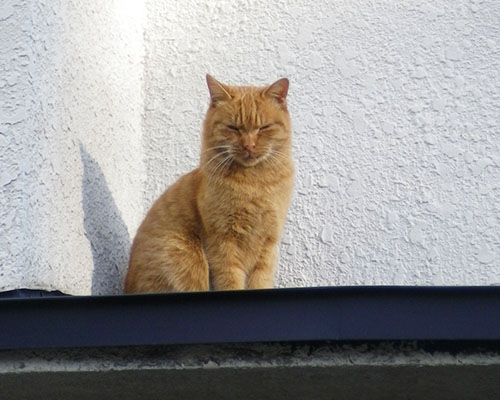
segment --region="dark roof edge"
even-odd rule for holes
[[[47,297],[68,296],[60,291],[51,291],[36,289],[16,289],[0,292],[0,300],[4,298],[34,298]]]
[[[326,287],[236,291],[111,296],[18,298],[0,298],[0,349],[63,348],[133,346],[251,342],[294,342],[326,340],[330,341],[431,340],[500,340],[500,286],[438,287],[414,287],[360,286],[356,287]]]

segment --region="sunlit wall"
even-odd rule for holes
[[[142,187],[144,176],[141,130],[143,107],[143,60],[144,4],[139,1],[41,1],[11,0],[0,4],[0,105],[0,291],[18,288],[57,290],[73,294],[89,294],[116,293],[120,291],[127,260],[131,236],[141,217],[143,202]]]

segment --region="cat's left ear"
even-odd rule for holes
[[[281,104],[285,102],[288,91],[289,85],[289,80],[286,78],[282,78],[277,81],[268,87],[265,92],[268,95],[274,98]]]

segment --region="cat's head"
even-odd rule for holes
[[[261,163],[266,163],[277,165],[285,158],[289,156],[291,143],[290,120],[286,103],[289,81],[285,77],[266,87],[228,86],[217,81],[207,74],[207,82],[210,94],[210,105],[205,119],[202,148],[202,163],[213,168],[218,166],[221,171],[235,163],[240,166],[247,167],[253,167]]]

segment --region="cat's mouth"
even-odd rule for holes
[[[238,160],[241,165],[245,167],[250,167],[254,166],[260,162],[261,161],[261,157],[259,157],[253,154],[245,154],[239,157],[238,156]]]
[[[258,156],[254,153],[249,151],[244,150],[246,151],[243,151],[243,158],[246,160],[250,160],[258,158],[256,157]]]
[[[268,155],[267,153],[261,153],[263,154],[252,152],[251,152],[244,150],[236,158],[239,163],[240,164],[245,167],[252,167],[258,164],[266,159]]]

